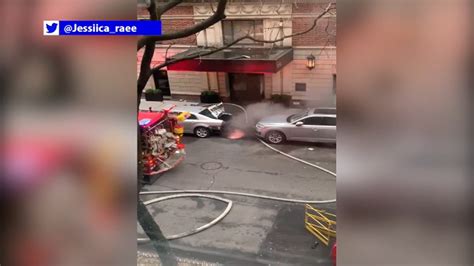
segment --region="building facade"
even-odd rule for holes
[[[216,91],[226,101],[245,103],[257,102],[271,99],[273,95],[287,94],[292,96],[294,105],[336,105],[336,22],[335,11],[319,19],[316,27],[309,32],[274,43],[261,43],[250,40],[244,40],[219,53],[170,66],[154,76],[147,84],[147,88],[159,87],[167,96],[178,99],[197,99],[202,91],[211,90]],[[316,18],[328,5],[328,1],[310,0],[296,0],[279,2],[242,0],[229,2],[226,9],[226,19],[217,23],[193,36],[157,44],[152,65],[157,65],[172,57],[188,53],[225,46],[236,39],[245,35],[249,35],[257,39],[274,40],[310,29]],[[168,11],[162,18],[163,32],[171,32],[192,26],[212,15],[215,7],[208,3],[188,1]],[[146,10],[138,8],[138,19],[146,19],[148,15]],[[308,69],[308,59],[314,57],[314,68]],[[137,55],[137,70],[141,61],[143,49]]]

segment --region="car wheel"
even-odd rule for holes
[[[271,132],[267,133],[266,138],[267,142],[274,144],[279,144],[284,142],[286,138],[284,134],[282,132],[278,131],[269,131]]]
[[[198,127],[194,129],[194,133],[197,137],[202,138],[208,138],[206,137],[210,136],[210,130],[208,128],[202,127]]]

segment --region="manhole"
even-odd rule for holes
[[[204,170],[217,170],[222,168],[223,167],[222,163],[218,162],[205,162],[200,165],[200,168]]]

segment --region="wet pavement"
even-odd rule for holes
[[[216,136],[204,140],[187,135],[184,139],[187,155],[183,163],[174,169],[160,176],[154,184],[145,186],[145,190],[205,189],[234,191],[288,198],[316,200],[324,200],[336,198],[336,182],[333,176],[285,157],[267,148],[252,137],[236,140],[231,140]],[[230,195],[217,195],[224,198],[232,200],[234,205],[231,211],[221,222],[200,233],[176,240],[169,241],[175,255],[182,258],[228,265],[274,265],[330,265],[329,248],[321,244],[313,248],[316,238],[304,229],[304,205]],[[162,202],[147,206],[160,226],[165,235],[181,233],[207,223],[219,215],[226,207],[226,203],[210,199],[183,198]],[[334,146],[304,143],[290,143],[274,146],[292,155],[335,171],[336,167],[335,159],[336,151]],[[139,251],[153,253],[152,247],[148,244],[140,244]],[[335,213],[335,203],[317,206]],[[141,197],[145,200],[158,197],[156,194]],[[138,228],[139,235],[143,236],[142,228]]]

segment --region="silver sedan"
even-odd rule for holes
[[[197,104],[193,104],[181,105],[177,106],[172,110],[172,114],[178,114],[182,112],[187,112],[191,115],[184,121],[180,123],[184,126],[184,133],[194,134],[196,136],[200,138],[205,138],[210,136],[212,132],[222,132],[227,123],[225,123],[231,119],[231,114],[224,112],[224,107],[222,103],[207,105]]]
[[[141,101],[140,110],[158,111],[165,109],[171,109],[171,115],[177,115],[183,112],[187,112],[191,115],[184,121],[180,123],[184,126],[184,133],[193,134],[200,138],[205,138],[210,136],[212,132],[222,132],[222,131],[227,123],[225,122],[231,120],[231,114],[224,112],[224,107],[222,103],[214,104],[202,104],[190,102],[168,101],[159,102]]]
[[[172,114],[178,114],[181,112],[187,112],[191,115],[184,121],[180,123],[184,126],[184,133],[193,134],[200,138],[206,138],[210,136],[212,132],[222,132],[225,122],[225,121],[216,117],[210,112],[206,109],[196,111],[194,108],[178,108],[175,110],[173,110]]]
[[[311,142],[323,142],[336,143],[336,114],[319,113],[317,109],[312,108],[293,115],[277,115],[266,117],[259,121],[256,126],[257,136],[264,138],[268,142],[274,144],[280,144],[287,140]]]

